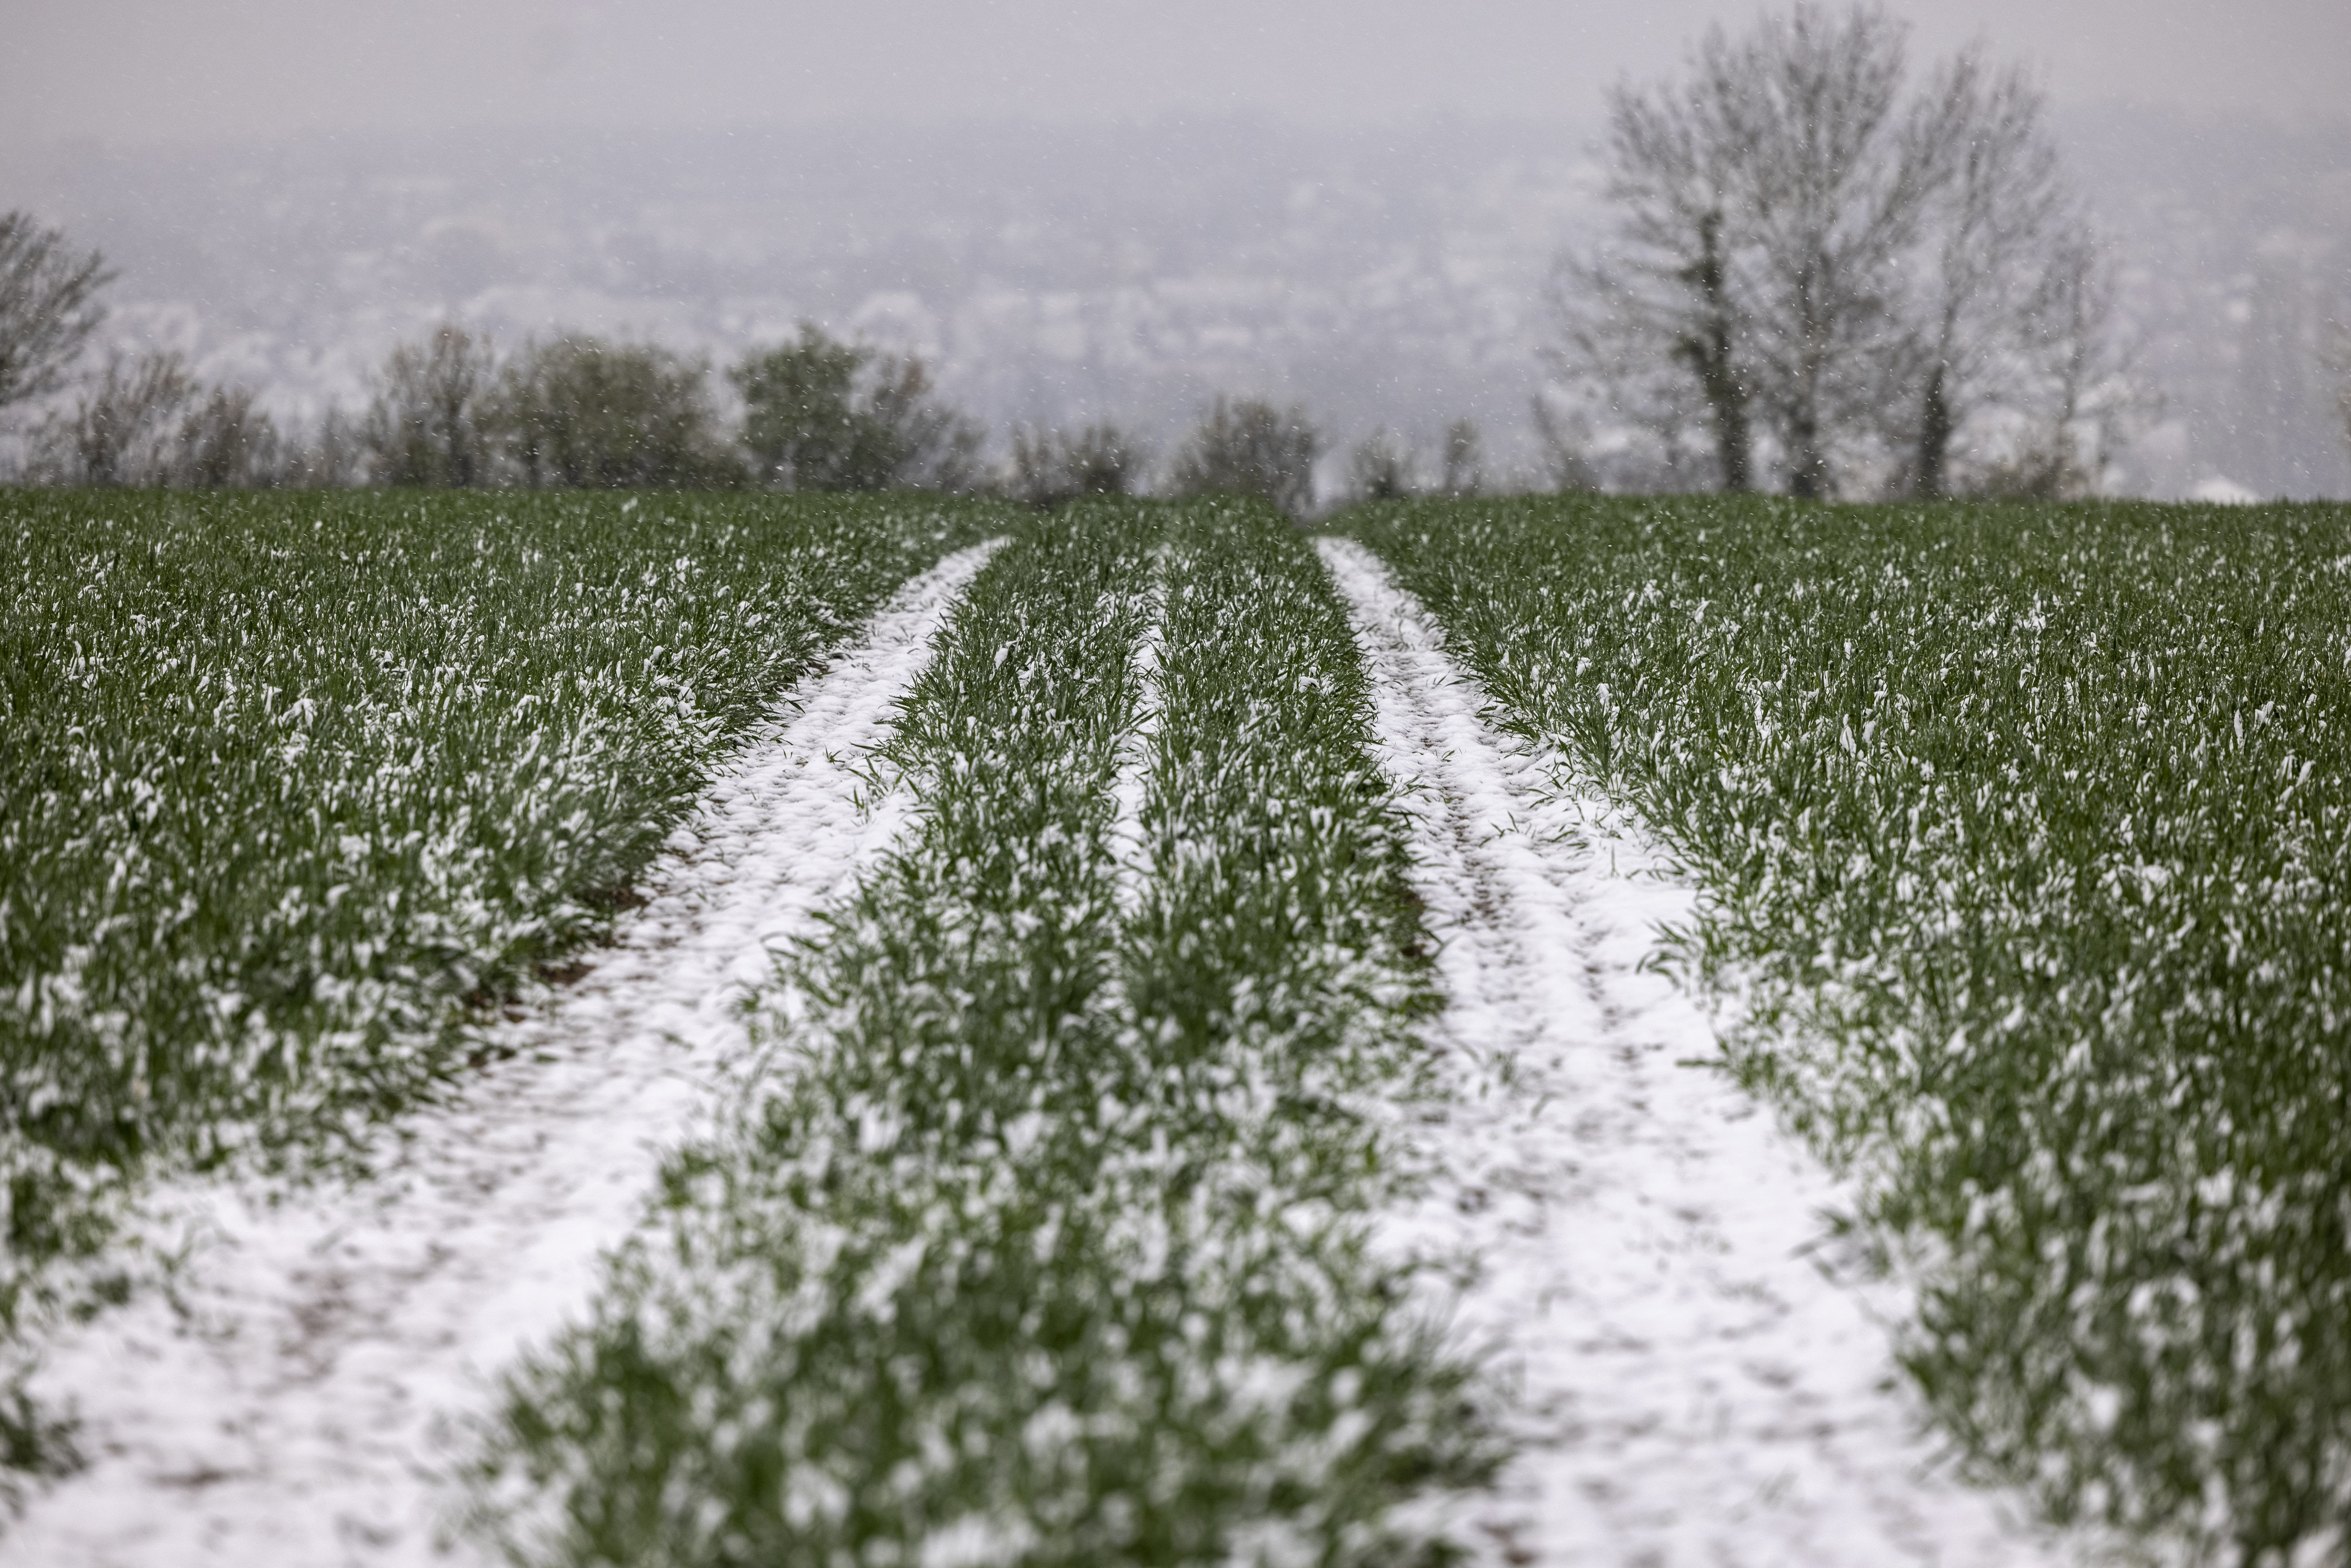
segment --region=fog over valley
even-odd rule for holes
[[[491,335],[501,352],[566,331],[659,342],[726,366],[789,338],[799,322],[925,357],[943,396],[987,426],[999,455],[1016,422],[1120,421],[1167,447],[1218,392],[1303,403],[1323,435],[1326,491],[1352,445],[1383,426],[1428,451],[1453,420],[1475,420],[1495,479],[1541,468],[1529,401],[1560,381],[1561,323],[1544,294],[1561,259],[1623,232],[1605,191],[1609,92],[1675,80],[1711,27],[1742,30],[1755,15],[1723,0],[1664,0],[1637,9],[1478,0],[1441,10],[1389,0],[1069,8],[1034,0],[882,0],[853,14],[796,3],[496,0],[333,14],[280,0],[226,0],[199,15],[142,0],[33,6],[0,62],[0,212],[18,208],[108,258],[110,321],[92,350],[179,350],[202,378],[251,387],[282,427],[313,426],[331,405],[355,413],[389,350],[447,321]],[[2126,439],[2096,482],[2111,493],[2294,497],[2351,494],[2326,323],[2351,316],[2351,12],[2335,0],[1887,0],[1914,88],[1961,51],[2021,69],[2047,104],[2046,129],[2114,266],[2113,339],[2132,366]]]
[[[926,356],[945,393],[1001,434],[1011,423],[1117,418],[1169,441],[1217,390],[1302,401],[1337,446],[1384,425],[1427,445],[1452,418],[1476,419],[1498,469],[1535,467],[1528,401],[1544,385],[1545,280],[1562,248],[1587,240],[1600,221],[1597,126],[1438,116],[1389,127],[1306,127],[1247,113],[1081,127],[1012,120],[705,130],[392,131],[183,146],[111,147],[86,140],[13,148],[0,163],[0,204],[26,206],[101,249],[119,272],[108,334],[124,346],[183,350],[206,376],[256,385],[279,416],[301,422],[363,399],[366,376],[395,342],[452,319],[510,343],[566,329],[653,340],[729,361],[809,320]],[[2316,355],[2324,322],[2351,301],[2351,127],[2281,129],[2253,119],[2110,108],[2062,114],[2056,125],[2071,167],[2121,260],[2122,315],[2160,403],[2123,455],[2115,487],[2164,497],[2221,480],[2264,496],[2351,494],[2351,476]]]

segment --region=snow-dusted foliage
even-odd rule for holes
[[[630,1230],[668,1152],[711,1124],[755,1051],[744,1000],[772,979],[776,952],[806,935],[895,840],[909,813],[903,791],[873,795],[869,766],[952,602],[993,548],[956,551],[905,586],[864,631],[810,667],[750,729],[640,880],[646,902],[616,919],[613,943],[585,951],[554,980],[525,988],[485,1033],[492,1056],[444,1101],[372,1132],[365,1176],[298,1189],[254,1173],[178,1176],[141,1195],[134,1233],[113,1246],[176,1257],[167,1281],[84,1323],[42,1336],[28,1390],[44,1412],[70,1410],[86,1469],[4,1524],[8,1560],[59,1565],[132,1562],[302,1568],[360,1552],[382,1568],[447,1564],[443,1490],[454,1429],[495,1403],[494,1372],[574,1317],[594,1291],[605,1249]]]
[[[1781,503],[1589,502],[1392,508],[1363,515],[1358,529],[1425,601],[1515,727],[1563,749],[1588,787],[1635,810],[1705,890],[1680,945],[1697,977],[1736,992],[1730,1064],[1857,1176],[1862,1222],[1920,1271],[1904,1359],[1940,1421],[1988,1472],[2033,1485],[2053,1514],[2177,1533],[2233,1562],[2319,1561],[2341,1551],[2351,1493],[2351,1137],[2340,1110],[2351,1094],[2351,515],[2339,508],[1806,508]]]
[[[1494,1454],[1466,1364],[1446,1354],[1404,1272],[1368,1255],[1364,1214],[1394,1181],[1380,1118],[1356,1102],[1411,1081],[1413,1048],[1402,1024],[1428,997],[1386,793],[1363,755],[1365,681],[1343,618],[1304,541],[1264,510],[1204,507],[1185,514],[1081,506],[999,554],[959,612],[888,756],[920,783],[918,836],[872,876],[787,979],[805,1013],[781,1019],[771,1079],[731,1132],[673,1161],[649,1230],[622,1255],[596,1317],[522,1369],[484,1476],[485,1510],[526,1562],[1332,1563],[1413,1560],[1440,1550],[1398,1507],[1482,1478]],[[1141,660],[1162,522],[1171,523],[1159,655]],[[1147,766],[1140,792],[1117,787],[1138,743]]]
[[[1413,823],[1411,886],[1425,903],[1447,1006],[1428,1030],[1444,1092],[1412,1101],[1407,1135],[1429,1169],[1425,1186],[1381,1224],[1382,1245],[1444,1264],[1449,1322],[1513,1393],[1508,1419],[1517,1446],[1494,1493],[1463,1506],[1456,1532],[1505,1563],[1702,1562],[1728,1568],[2020,1567],[2089,1559],[2104,1542],[2041,1528],[2016,1493],[1966,1485],[1897,1375],[1892,1330],[1915,1306],[1900,1281],[1872,1278],[1825,1218],[1850,1208],[1854,1195],[1727,1073],[1703,1003],[1656,962],[1659,931],[1688,921],[1698,892],[1635,816],[1576,782],[1556,750],[1499,728],[1488,695],[1446,652],[1441,630],[1358,542],[1319,541],[1355,622],[1375,694],[1378,757]]]
[[[1531,499],[1368,505],[1318,548],[1261,503],[1080,500],[1054,511],[904,501],[17,497],[0,522],[37,570],[1,613],[1,1126],[14,1346],[47,1358],[0,1406],[0,1479],[60,1467],[78,1407],[89,1469],[32,1506],[8,1547],[47,1561],[679,1563],[1920,1563],[2334,1561],[2351,1490],[2351,1254],[2345,1242],[2351,928],[2351,517],[2339,508],[1823,508],[1776,501]]]
[[[0,539],[26,570],[0,609],[8,655],[0,691],[0,1334],[31,1306],[22,1294],[46,1260],[87,1253],[141,1172],[332,1150],[349,1132],[426,1096],[483,1048],[477,1024],[511,988],[602,929],[726,748],[795,672],[986,514],[919,506],[783,506],[694,500],[365,497],[260,499],[16,492],[0,513]]]

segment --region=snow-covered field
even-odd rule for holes
[[[1399,1218],[1399,1242],[1457,1257],[1465,1281],[1458,1319],[1520,1386],[1523,1451],[1479,1526],[1514,1563],[2011,1564],[2062,1561],[2056,1543],[2026,1528],[2022,1500],[1966,1487],[1950,1476],[1891,1359],[1888,1323],[1904,1307],[1899,1288],[1832,1271],[1821,1219],[1844,1198],[1832,1176],[1761,1107],[1708,1064],[1718,1054],[1710,1021],[1665,975],[1644,966],[1660,925],[1687,919],[1693,896],[1635,823],[1604,801],[1560,792],[1556,762],[1499,733],[1481,717],[1486,697],[1445,653],[1438,631],[1367,550],[1352,541],[1322,540],[1322,553],[1352,610],[1374,679],[1383,768],[1413,791],[1418,891],[1428,904],[1450,1006],[1439,1023],[1458,1110],[1426,1134],[1441,1178],[1423,1209]]]
[[[1426,904],[1450,1004],[1434,1030],[1454,1099],[1414,1134],[1438,1180],[1382,1228],[1390,1248],[1444,1259],[1462,1285],[1457,1323],[1516,1390],[1520,1455],[1468,1522],[1481,1556],[1510,1563],[2024,1563],[2061,1561],[2087,1550],[2032,1530],[2022,1500],[1955,1480],[1892,1364],[1887,1322],[1906,1311],[1901,1287],[1831,1269],[1821,1219],[1844,1195],[1802,1146],[1704,1061],[1716,1053],[1709,1020],[1645,958],[1692,898],[1635,823],[1599,801],[1558,794],[1552,760],[1499,735],[1426,616],[1359,545],[1323,543],[1373,676],[1381,764],[1412,792],[1416,889]],[[35,1503],[0,1547],[9,1562],[64,1565],[412,1563],[474,1561],[481,1549],[444,1530],[465,1428],[485,1411],[494,1373],[583,1310],[602,1253],[635,1224],[663,1151],[709,1124],[753,1050],[740,1001],[774,977],[772,958],[894,838],[909,807],[902,793],[872,800],[861,756],[879,739],[986,547],[956,555],[907,588],[861,645],[808,680],[676,838],[651,883],[656,895],[587,975],[509,1026],[514,1052],[455,1108],[412,1118],[377,1179],[343,1192],[183,1184],[155,1197],[152,1234],[196,1240],[174,1284],[49,1347],[36,1392],[78,1407],[90,1468]]]
[[[800,685],[673,841],[650,883],[653,898],[588,974],[507,1029],[513,1050],[455,1110],[412,1118],[377,1179],[347,1191],[287,1193],[261,1185],[181,1185],[151,1205],[157,1240],[183,1234],[194,1244],[168,1296],[152,1293],[48,1349],[35,1391],[78,1411],[89,1469],[34,1504],[0,1541],[9,1563],[99,1565],[405,1563],[475,1554],[439,1539],[450,1441],[523,1343],[543,1339],[590,1298],[601,1253],[635,1223],[663,1152],[703,1123],[751,1049],[741,1000],[772,977],[774,952],[800,936],[897,831],[907,808],[901,793],[874,798],[863,752],[881,739],[956,596],[991,550],[963,550],[908,586],[859,645]]]

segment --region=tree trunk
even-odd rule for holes
[[[1787,412],[1786,433],[1790,464],[1790,494],[1798,499],[1815,500],[1825,498],[1830,486],[1829,465],[1823,443],[1821,397],[1829,326],[1817,304],[1819,283],[1816,275],[1808,274],[1797,281],[1798,362]]]
[[[1828,467],[1822,445],[1816,397],[1808,390],[1800,394],[1791,411],[1788,426],[1790,455],[1790,494],[1797,499],[1814,500],[1824,498],[1828,486]]]
[[[1947,396],[1945,367],[1938,362],[1929,373],[1922,404],[1916,463],[1915,492],[1920,497],[1931,498],[1942,496],[1946,488],[1948,449],[1953,433],[1951,413]]]
[[[1676,355],[1688,364],[1698,380],[1713,429],[1720,488],[1727,493],[1744,493],[1752,488],[1745,386],[1734,362],[1733,321],[1726,265],[1720,243],[1721,214],[1710,212],[1699,220],[1699,256],[1682,275],[1702,300],[1699,326],[1676,344]]]

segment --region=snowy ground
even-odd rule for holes
[[[1419,887],[1439,932],[1451,1008],[1440,1024],[1459,1106],[1421,1131],[1442,1178],[1387,1239],[1458,1260],[1467,1284],[1460,1321],[1521,1385],[1530,1448],[1475,1522],[1495,1562],[1552,1564],[2009,1564],[2064,1562],[2087,1551],[2025,1529],[2018,1500],[1959,1485],[1941,1467],[1891,1363],[1886,1321],[1904,1309],[1899,1287],[1831,1280],[1816,1263],[1821,1212],[1842,1202],[1838,1185],[1734,1087],[1689,1061],[1715,1052],[1708,1020],[1641,959],[1689,900],[1635,832],[1597,802],[1555,797],[1552,762],[1498,735],[1427,621],[1359,546],[1324,542],[1371,665],[1384,766],[1417,786]],[[802,686],[792,716],[753,744],[655,873],[655,896],[590,974],[512,1030],[518,1051],[454,1112],[418,1119],[377,1182],[274,1206],[260,1186],[183,1186],[158,1199],[159,1226],[204,1235],[172,1301],[152,1293],[52,1348],[36,1390],[78,1405],[92,1468],[39,1501],[0,1542],[9,1563],[326,1567],[472,1560],[436,1536],[456,1426],[484,1408],[490,1374],[588,1301],[600,1252],[634,1222],[662,1151],[701,1125],[749,1049],[736,1001],[771,975],[770,956],[893,837],[907,804],[893,795],[868,811],[857,767],[985,550],[966,551],[909,587],[861,646]],[[1122,771],[1121,794],[1140,799],[1139,763]]]
[[[1321,549],[1349,604],[1375,690],[1383,768],[1415,790],[1416,889],[1428,904],[1450,1005],[1439,1025],[1462,1105],[1425,1134],[1442,1176],[1425,1207],[1400,1218],[1393,1241],[1459,1259],[1468,1282],[1458,1319],[1520,1384],[1531,1447],[1477,1526],[1502,1563],[1552,1564],[1763,1565],[2020,1564],[2071,1561],[2086,1548],[2028,1531],[2022,1500],[1959,1485],[1942,1467],[1892,1361],[1886,1320],[1904,1307],[1897,1286],[1832,1281],[1817,1262],[1822,1212],[1843,1206],[1838,1184],[1751,1099],[1698,1062],[1718,1054],[1711,1024],[1664,976],[1641,968],[1661,923],[1687,917],[1692,894],[1666,873],[1656,852],[1603,802],[1558,796],[1554,766],[1481,719],[1482,694],[1446,654],[1433,624],[1362,546],[1324,539]]]
[[[699,1125],[750,1049],[739,1001],[772,977],[772,950],[799,935],[893,838],[906,812],[902,794],[872,800],[861,751],[879,741],[954,601],[990,552],[985,546],[955,555],[906,588],[859,645],[806,681],[712,790],[648,879],[653,897],[588,974],[508,1029],[516,1051],[452,1112],[415,1117],[373,1181],[347,1191],[282,1196],[258,1185],[184,1185],[156,1196],[153,1231],[198,1239],[169,1299],[152,1292],[48,1350],[34,1391],[78,1409],[89,1469],[37,1502],[0,1537],[0,1557],[13,1564],[165,1566],[232,1562],[247,1568],[464,1562],[475,1553],[438,1540],[453,1433],[488,1400],[491,1375],[589,1301],[601,1251],[628,1233],[651,1186],[661,1154]]]

